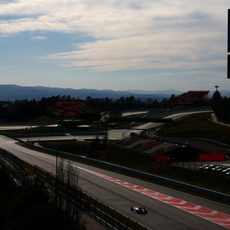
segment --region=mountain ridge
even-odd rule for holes
[[[167,91],[167,90],[162,91],[158,91],[154,92],[155,91],[133,90],[127,90],[119,91],[106,89],[104,90],[92,89],[80,88],[82,89],[64,88],[55,87],[35,86],[21,86],[13,84],[2,84],[0,87],[0,100],[9,100],[7,101],[29,99],[27,100],[35,99],[39,99],[43,97],[48,97],[60,95],[69,95],[76,98],[83,99],[87,98],[88,96],[92,97],[97,98],[107,97],[115,99],[122,97],[133,96],[141,99],[148,98],[162,99],[170,96],[173,94],[180,94],[180,91],[172,90]]]
[[[82,89],[65,88],[57,87],[35,86],[21,86],[14,84],[0,84],[0,100],[5,101],[10,101],[28,99],[26,100],[39,99],[45,97],[69,95],[74,98],[85,99],[89,96],[95,98],[102,98],[106,97],[114,99],[117,99],[121,97],[133,96],[137,98],[144,99],[150,98],[155,99],[161,100],[169,97],[174,94],[174,95],[178,95],[184,92],[172,89],[166,90],[158,90],[154,91],[146,90],[122,90],[122,91],[106,89],[104,90],[92,89],[80,88]],[[230,91],[226,90],[222,90],[224,91],[220,91],[223,96],[230,96]],[[214,91],[210,91],[210,97]]]

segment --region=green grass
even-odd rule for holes
[[[225,126],[214,123],[211,121],[210,114],[202,114],[198,115],[195,115],[169,126],[166,126],[159,131],[159,135],[165,136],[178,137],[203,138],[207,138],[222,142],[228,144],[230,144],[230,128]]]

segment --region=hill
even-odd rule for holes
[[[72,97],[83,99],[87,98],[89,96],[95,98],[100,98],[107,97],[115,99],[122,97],[133,96],[137,98],[143,99],[148,98],[152,98],[161,100],[170,96],[173,94],[178,94],[181,92],[172,90],[166,91],[158,91],[154,92],[148,91],[121,91],[107,90],[85,89],[59,88],[46,87],[38,86],[29,86],[7,85],[0,85],[0,101],[10,101],[28,99],[28,100],[35,99],[39,99],[43,97],[47,97],[61,95],[69,95]]]

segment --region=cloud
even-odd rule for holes
[[[67,52],[58,53],[50,55],[46,58],[54,60],[64,67],[91,69],[98,71],[108,71],[144,69],[154,69],[197,68],[204,68],[210,66],[215,66],[224,65],[225,55],[221,55],[219,51],[222,49],[221,44],[218,42],[222,34],[218,34],[213,35],[212,33],[192,34],[188,37],[186,32],[175,32],[175,33],[163,31],[161,33],[145,35],[109,40],[99,40],[85,44],[77,45],[76,50]],[[210,47],[214,47],[211,50]]]
[[[198,21],[203,22],[204,20],[203,15],[213,14],[214,20],[207,22],[210,24],[215,20],[223,18],[223,14],[227,8],[227,0],[210,0],[208,4],[206,0],[202,0],[207,4],[205,8],[199,8],[203,5],[198,0],[194,0],[192,4],[190,1],[170,0],[144,0],[140,1],[134,0],[128,0],[124,1],[116,0],[53,0],[20,0],[12,3],[5,4],[1,4],[0,11],[0,16],[18,16],[18,19],[10,20],[4,20],[0,21],[0,33],[14,34],[26,31],[35,31],[39,30],[50,31],[69,32],[73,33],[80,32],[84,32],[97,38],[106,38],[123,37],[155,32],[160,28],[171,29],[167,26],[174,22],[179,26],[182,24],[192,27],[200,25]],[[218,8],[221,13],[215,18]],[[191,22],[195,23],[192,26]]]
[[[35,40],[46,40],[48,38],[44,36],[35,36],[30,39]]]
[[[229,5],[229,0],[193,0],[192,2],[188,0],[140,0],[96,0],[18,0],[13,2],[5,3],[0,2],[0,34],[10,36],[29,31],[52,31],[71,34],[83,33],[95,39],[92,43],[77,44],[74,50],[52,54],[46,57],[57,62],[62,66],[73,68],[84,68],[99,71],[109,71],[129,69],[148,69],[181,68],[216,66],[222,65],[224,61],[226,29],[226,16]],[[5,19],[7,15],[9,19]]]

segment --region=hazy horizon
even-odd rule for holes
[[[5,86],[9,85],[23,87],[34,87],[49,88],[53,89],[58,88],[63,89],[80,90],[93,90],[110,91],[120,91],[135,92],[133,91],[139,92],[137,91],[142,92],[148,93],[157,92],[170,91],[174,91],[180,93],[186,92],[189,91],[199,91],[198,89],[179,90],[175,88],[159,89],[153,90],[137,89],[139,88],[133,89],[118,89],[104,88],[100,89],[83,87],[82,88],[70,87],[53,86],[37,85],[23,85],[15,84],[11,83],[13,84],[0,84],[0,86]],[[213,91],[217,90],[216,89],[214,85],[211,89],[200,89],[200,91]],[[221,91],[229,91],[230,93],[230,89],[219,87],[218,90]]]

